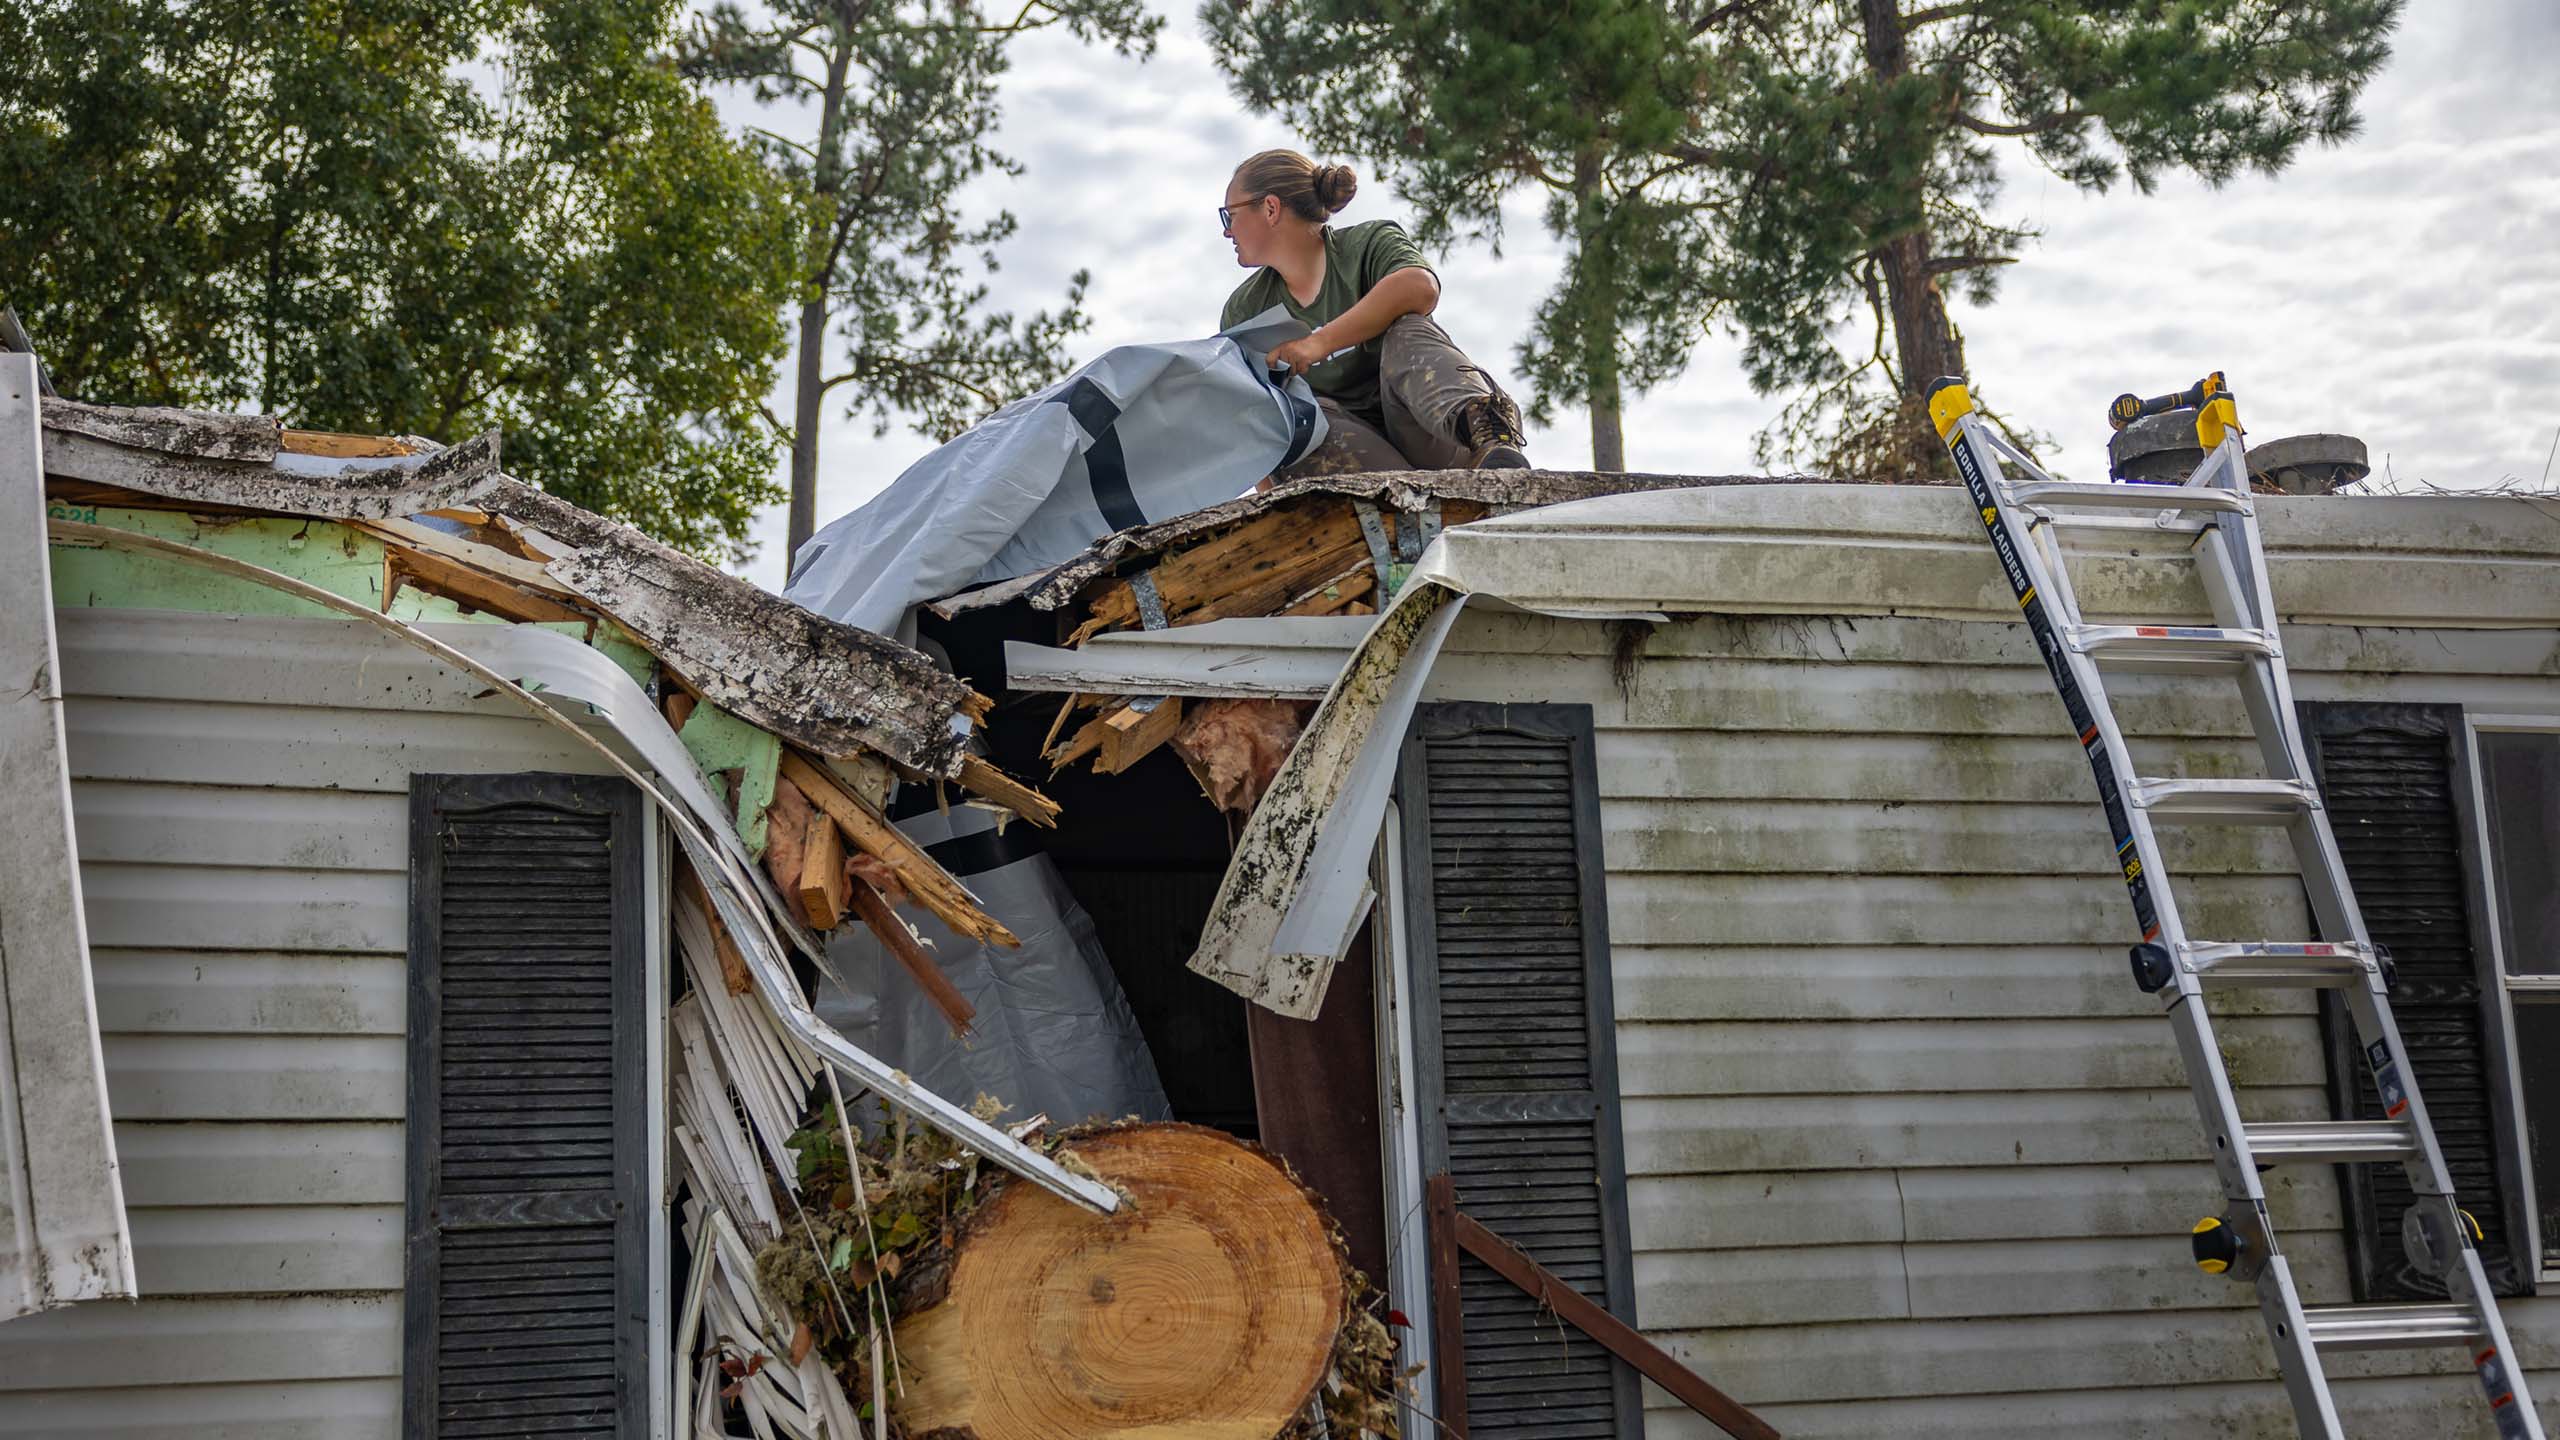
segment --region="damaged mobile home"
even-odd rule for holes
[[[2245,1290],[2188,1265],[2179,1238],[2217,1195],[2173,1044],[2122,968],[2123,906],[2079,757],[1959,491],[1477,471],[1319,475],[1130,527],[913,610],[914,649],[754,590],[506,478],[485,442],[440,449],[36,398],[31,366],[0,356],[0,540],[7,554],[8,798],[32,823],[9,832],[5,1082],[27,1124],[0,1131],[6,1313],[0,1338],[0,1435],[874,1435],[881,1410],[943,1433],[1248,1433],[1080,1401],[1071,1418],[982,1378],[1087,1355],[1216,1374],[1295,1434],[1355,1434],[1354,1271],[1371,1278],[1411,1384],[1402,1432],[1527,1436],[2288,1436],[2294,1427]],[[2560,800],[2560,519],[2526,499],[2317,497],[2264,501],[2270,563],[2327,790],[2374,929],[2400,957],[2402,1017],[2500,1284],[2524,1298],[2560,1267],[2551,1073]],[[2332,1299],[2423,1296],[2396,1242],[2403,1195],[2289,1169],[2277,1203],[2306,1286]],[[2232,1073],[2257,1114],[2321,1118],[2361,1103],[2335,1016],[2264,993],[2234,1005]],[[883,1273],[843,1227],[920,1172],[1017,1176],[954,1230],[948,1284],[906,1285],[897,1326],[865,1326]],[[1030,1107],[988,1121],[971,1092],[1056,1050],[1118,1055],[1128,1073],[1038,1079],[1161,1104],[1163,1144],[1041,1133]],[[2338,1392],[2360,1436],[2465,1434],[2477,1408],[2452,1351],[2344,1360]],[[2237,830],[2172,842],[2204,911],[2231,934],[2302,934],[2303,895],[2267,836]],[[1163,1286],[1072,1265],[1106,1211],[1171,1218],[1254,1256],[1245,1280]],[[2237,706],[2169,678],[2130,684],[2126,727],[2163,774],[2235,774],[2247,734]],[[2138,618],[2193,608],[2164,540],[2118,533],[2090,557],[2086,603]],[[846,1323],[812,1341],[765,1263],[807,1225],[817,1290]],[[2528,1368],[2553,1363],[2560,1311],[2521,1297],[2506,1312]],[[1031,952],[1084,1018],[1061,1033],[1010,979]],[[913,1132],[928,1163],[872,1170],[851,1153]],[[829,1087],[890,1101],[893,1117],[853,1134]],[[1017,1317],[1069,1291],[1062,1330],[1026,1339]],[[28,945],[18,907],[47,904],[56,922]]]
[[[1228,1218],[1180,1193],[1179,1138],[1106,1131],[1074,1149],[914,1082],[843,1039],[809,1004],[831,941],[862,928],[930,972],[908,917],[1001,945],[1013,942],[965,885],[882,814],[892,782],[1041,824],[1054,808],[965,747],[986,702],[914,650],[814,615],[505,477],[491,437],[453,447],[293,431],[257,417],[101,409],[43,396],[29,357],[7,355],[0,399],[7,563],[9,867],[0,1247],[0,1434],[227,1435],[878,1434],[895,1365],[841,1363],[827,1346],[884,1330],[883,1276],[854,1279],[843,1232],[873,1217],[858,1166],[845,1193],[807,1192],[812,1135],[900,1160],[927,1134],[951,1157],[936,1195],[974,1199],[999,1172],[1025,1181],[978,1222],[1021,1255],[1044,1235],[1096,1249],[1088,1228],[1144,1206],[1152,1233],[1215,1238]],[[1318,1211],[1272,1163],[1223,1139],[1207,1160],[1251,1219],[1303,1230],[1254,1295],[1297,1318],[1236,1339],[1281,1419],[1329,1394],[1345,1291]],[[832,1318],[790,1312],[765,1272],[830,1226]],[[909,1336],[904,1354],[948,1388],[973,1362]]]

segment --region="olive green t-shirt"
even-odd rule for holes
[[[1239,286],[1225,305],[1219,328],[1226,329],[1278,305],[1311,327],[1319,327],[1347,312],[1382,279],[1401,268],[1430,268],[1415,242],[1394,221],[1381,220],[1325,230],[1326,270],[1313,304],[1299,305],[1276,270],[1263,266]],[[1379,361],[1383,336],[1312,368],[1307,377],[1314,390],[1375,424],[1380,416]]]

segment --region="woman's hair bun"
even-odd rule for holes
[[[1311,178],[1316,200],[1327,213],[1339,212],[1348,205],[1356,193],[1358,183],[1356,173],[1346,165],[1317,166]]]

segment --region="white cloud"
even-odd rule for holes
[[[2307,151],[2280,177],[2246,177],[2219,191],[2173,176],[2152,193],[2085,194],[2018,159],[1997,213],[2042,229],[1992,307],[1957,309],[1977,387],[2016,420],[2056,438],[2060,465],[2082,479],[2103,474],[2104,403],[2119,391],[2174,389],[2208,368],[2226,371],[2257,436],[2329,429],[2359,435],[2398,476],[2460,486],[2539,476],[2560,414],[2560,94],[2546,68],[2560,48],[2560,9],[2543,0],[2472,0],[2413,8],[2389,65],[2366,91],[2364,135],[2340,149]],[[1269,118],[1246,114],[1223,86],[1189,7],[1172,7],[1159,55],[1144,65],[1046,33],[1023,42],[1007,84],[1001,145],[1026,163],[1022,179],[983,181],[973,204],[1011,207],[1023,224],[994,283],[996,302],[1027,310],[1054,303],[1075,269],[1090,268],[1095,329],[1076,346],[1081,358],[1118,343],[1206,333],[1239,276],[1216,230],[1213,208],[1236,160],[1293,138]],[[1752,439],[1781,403],[1749,393],[1731,337],[1706,336],[1681,380],[1632,402],[1625,422],[1630,466],[1703,475],[1753,472]],[[1503,256],[1473,245],[1443,257],[1443,321],[1476,358],[1510,382],[1513,346],[1556,273],[1557,249],[1525,194],[1508,213]],[[836,416],[822,437],[820,524],[858,505],[931,447],[927,439]],[[1589,464],[1587,424],[1578,412],[1530,438],[1539,463],[1568,469]],[[763,551],[745,573],[770,586],[783,577],[784,511],[775,506],[754,527]],[[1370,179],[1347,220],[1397,214],[1388,186]],[[788,409],[787,369],[775,402]]]

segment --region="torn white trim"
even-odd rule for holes
[[[1430,667],[1464,603],[1462,591],[1417,574],[1363,639],[1253,813],[1220,888],[1189,967],[1274,1012],[1308,1020],[1318,1013],[1332,971],[1367,899],[1367,856],[1377,834],[1393,773],[1394,745],[1419,698]]]
[[[0,353],[0,804],[7,812],[0,824],[0,1321],[74,1302],[137,1294],[135,1264],[108,1105],[74,827],[47,542],[37,375],[32,355]]]
[[[1006,681],[1011,690],[1229,698],[1315,699],[1325,694],[1374,623],[1366,617],[1230,618],[1156,631],[1112,632],[1094,636],[1078,649],[1050,648],[1012,640],[1005,643]]]

